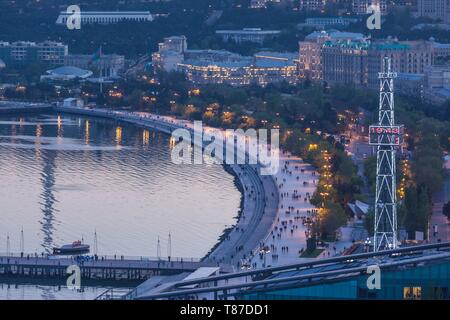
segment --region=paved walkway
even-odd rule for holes
[[[278,199],[274,182],[270,177],[260,176],[256,173],[255,166],[245,166],[233,165],[232,167],[241,181],[244,191],[244,207],[237,223],[227,236],[207,258],[208,261],[230,264],[237,268],[240,261],[248,256],[248,252],[257,246],[260,241],[267,233],[271,226],[276,215]]]
[[[277,186],[280,199],[276,216],[269,233],[254,251],[253,257],[251,260],[251,268],[258,268],[263,267],[264,263],[263,255],[258,253],[260,247],[269,246],[270,252],[265,256],[266,266],[270,266],[299,262],[299,251],[306,246],[306,227],[302,222],[302,218],[312,217],[312,211],[316,208],[309,203],[309,198],[314,193],[319,177],[315,172],[312,166],[305,163],[299,158],[283,152],[280,159],[281,163],[279,172],[274,176]]]
[[[430,242],[436,242],[440,239],[442,241],[450,241],[450,226],[449,221],[447,217],[443,215],[443,208],[444,204],[450,201],[450,170],[447,170],[447,178],[444,184],[443,189],[434,196],[433,201],[433,208],[430,226]],[[437,226],[437,234],[433,233],[434,226]]]
[[[304,162],[301,158],[293,156],[288,153],[282,153],[280,160],[280,171],[274,177],[276,181],[280,199],[276,217],[269,233],[254,251],[249,265],[253,269],[265,266],[273,266],[304,262],[319,258],[326,258],[340,254],[352,245],[354,227],[353,229],[351,220],[348,226],[341,228],[341,239],[333,243],[329,243],[329,247],[323,251],[323,253],[316,258],[300,258],[301,251],[306,250],[306,235],[307,227],[305,221],[313,216],[313,211],[317,209],[309,201],[315,190],[319,179],[319,175],[311,165]],[[259,249],[265,246],[269,247],[270,251],[265,257],[265,264],[264,261],[264,255],[258,253]]]

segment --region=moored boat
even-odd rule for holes
[[[82,254],[89,253],[90,247],[89,245],[81,243],[81,241],[76,241],[71,244],[64,245],[60,247],[54,247],[53,250],[53,254],[58,255],[67,255]]]

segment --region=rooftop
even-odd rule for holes
[[[84,79],[89,77],[93,74],[91,71],[78,68],[79,67],[67,66],[63,66],[58,68],[46,71],[46,72],[48,76],[46,77],[56,78],[67,79],[82,78]]]
[[[245,28],[241,30],[217,30],[216,33],[219,34],[242,34],[261,35],[269,35],[278,34],[281,32],[278,30],[263,30],[260,28]]]
[[[316,40],[320,38],[329,38],[333,40],[341,40],[346,39],[357,40],[364,39],[367,37],[360,33],[344,32],[343,32],[335,30],[331,30],[327,31],[316,31],[312,33],[305,37],[305,40]]]

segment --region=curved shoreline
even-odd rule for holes
[[[224,170],[230,173],[225,166],[229,168],[237,180],[241,186],[241,202],[235,225],[230,228],[226,228],[215,244],[201,260],[209,260],[220,265],[226,265],[239,266],[240,261],[245,257],[245,253],[256,249],[270,231],[277,214],[279,196],[274,179],[270,176],[260,176],[257,172],[257,166],[246,165],[224,165]],[[134,113],[108,110],[104,109],[93,109],[55,106],[54,111],[63,113],[105,118],[159,131],[170,134],[177,129],[184,128],[192,131],[187,125],[187,121],[180,120],[184,125],[176,124],[170,117],[152,115],[148,113]],[[255,191],[253,201],[252,196],[253,192],[249,194],[250,189]]]

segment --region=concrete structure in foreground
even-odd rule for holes
[[[81,24],[110,24],[117,23],[123,21],[146,22],[150,22],[154,20],[152,14],[148,11],[124,11],[120,12],[93,11],[83,11],[82,9],[80,14],[81,20]],[[66,25],[67,21],[73,13],[61,12],[58,17],[56,23],[58,25]]]
[[[135,299],[235,299],[286,300],[299,299],[385,299],[399,300],[442,299],[450,300],[450,242],[407,247],[386,251],[356,254],[282,266],[251,270],[185,281],[172,279],[160,280],[158,286],[148,287],[142,291],[136,290],[122,298]],[[377,289],[370,289],[367,284],[374,265],[380,269],[381,288]]]

